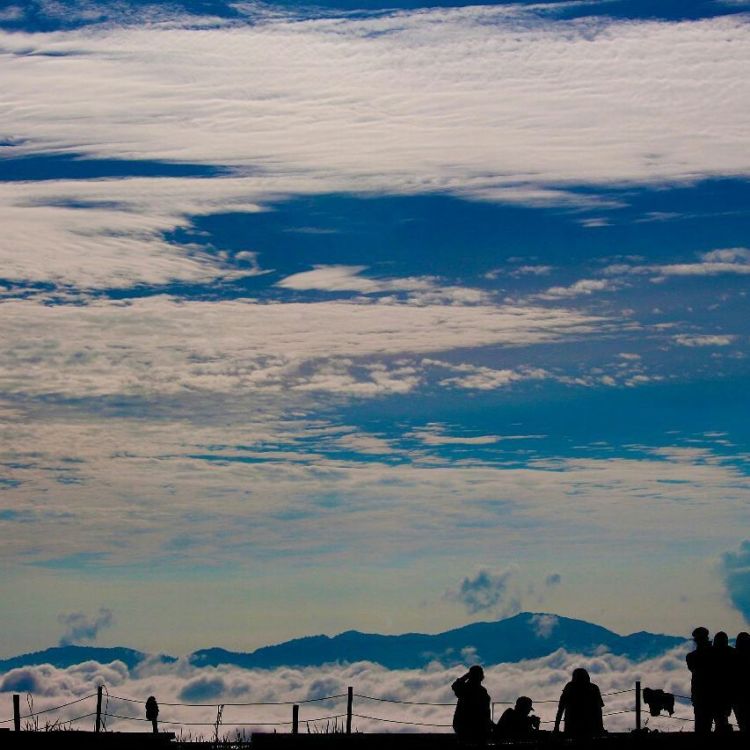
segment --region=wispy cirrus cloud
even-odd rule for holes
[[[722,347],[729,346],[736,341],[738,337],[734,335],[718,334],[679,334],[674,337],[674,341],[681,346],[693,348],[698,347]]]
[[[290,390],[348,391],[374,394],[408,386],[406,366],[419,378],[412,362],[390,364],[390,358],[467,347],[529,345],[554,342],[591,334],[611,325],[604,319],[569,310],[524,306],[469,305],[457,306],[337,302],[266,304],[251,301],[183,302],[159,295],[123,303],[96,301],[84,306],[47,306],[31,300],[7,300],[2,307],[5,323],[2,335],[4,369],[0,382],[6,393],[102,395],[120,393],[179,393],[190,389],[223,392],[252,389],[270,391]],[[462,378],[482,378],[475,387],[487,387],[489,380],[509,382],[526,376],[470,370]],[[333,337],[320,334],[333,329],[338,333]]]
[[[742,247],[717,249],[699,254],[696,262],[685,262],[653,265],[635,264],[613,264],[606,267],[603,271],[608,276],[645,275],[652,276],[652,280],[657,281],[672,277],[712,277],[722,275],[745,275],[750,274],[750,250]]]
[[[581,279],[568,286],[559,286],[551,287],[537,297],[541,299],[552,300],[558,300],[590,295],[597,292],[612,291],[618,288],[618,285],[613,281],[606,279]]]
[[[313,270],[302,272],[286,277],[277,283],[277,287],[298,291],[306,291],[310,290],[334,292],[345,291],[353,291],[366,294],[393,291],[427,290],[434,287],[434,280],[427,278],[370,278],[362,276],[361,272],[367,270],[367,266],[355,266],[335,265],[333,266],[317,266]]]
[[[253,24],[211,28],[111,27],[51,35],[3,34],[6,92],[32,97],[26,109],[2,112],[8,133],[23,134],[20,152],[76,151],[99,157],[146,158],[263,167],[276,174],[311,171],[322,177],[335,174],[350,179],[352,189],[403,191],[439,189],[496,199],[533,200],[558,185],[693,179],[698,175],[743,174],[750,170],[742,138],[748,124],[741,97],[727,95],[733,85],[743,85],[748,26],[742,15],[682,23],[621,23],[599,19],[551,22],[512,8],[474,7],[385,14],[370,18],[296,19],[266,17]],[[61,95],[52,100],[40,94],[54,84]],[[194,107],[203,100],[217,103],[210,109]],[[295,65],[281,50],[295,49]],[[97,100],[96,113],[88,114],[90,100]],[[497,147],[496,133],[503,132],[502,148]],[[664,95],[672,104],[665,113]]]

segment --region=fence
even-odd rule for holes
[[[366,708],[367,704],[387,704],[407,706],[438,707],[446,709],[446,719],[451,718],[455,702],[431,702],[402,700],[356,693],[353,687],[348,687],[347,692],[304,700],[255,702],[215,703],[160,702],[160,707],[216,709],[216,719],[209,721],[180,721],[159,719],[159,725],[177,728],[194,727],[212,727],[217,738],[220,727],[289,728],[292,734],[299,733],[300,724],[317,726],[321,722],[342,722],[341,730],[350,735],[354,718],[390,725],[419,728],[448,729],[452,727],[451,722],[429,722],[372,715]],[[48,719],[45,729],[76,725],[87,719],[93,719],[94,732],[107,731],[107,720],[152,723],[142,716],[127,715],[127,711],[117,709],[117,704],[145,706],[145,700],[110,694],[106,686],[100,684],[95,692],[60,705],[35,711],[32,700],[28,699],[29,712],[22,716],[20,709],[20,694],[13,695],[13,717],[0,721],[0,726],[13,723],[15,731],[21,731],[21,720],[27,721],[26,730],[39,729],[39,716],[53,714],[67,708],[96,699],[95,709],[72,718],[57,718],[51,724]],[[291,719],[287,721],[224,721],[224,708],[290,707]],[[603,697],[634,693],[634,707],[603,713],[604,717],[634,713],[634,729],[642,729],[641,684],[638,680],[633,688],[604,693]],[[300,720],[300,706],[341,702],[346,698],[346,711]],[[491,706],[494,721],[496,706],[512,706],[513,702],[493,701]],[[693,722],[692,717],[676,716],[661,716],[679,722]],[[534,700],[534,705],[557,704],[558,699]],[[687,696],[674,695],[677,700],[690,701]],[[554,724],[554,719],[540,721],[544,725]],[[365,703],[364,713],[358,713],[360,703]],[[355,698],[358,705],[355,712]]]

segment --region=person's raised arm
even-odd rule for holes
[[[463,692],[469,677],[469,672],[456,679],[451,686],[454,693],[457,697]]]

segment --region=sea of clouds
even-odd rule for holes
[[[370,662],[302,668],[283,667],[271,670],[249,670],[231,666],[196,667],[184,659],[168,664],[153,656],[131,671],[119,660],[106,665],[90,661],[62,670],[49,665],[22,667],[0,676],[0,703],[7,703],[7,714],[11,714],[11,693],[30,694],[36,712],[94,694],[99,683],[105,686],[104,705],[108,730],[151,730],[144,721],[146,697],[155,695],[161,706],[162,729],[192,736],[213,736],[218,705],[224,705],[220,735],[257,731],[290,731],[293,702],[300,704],[301,731],[320,731],[337,721],[340,727],[345,712],[347,687],[355,688],[353,728],[361,732],[408,731],[450,732],[455,699],[449,686],[464,670],[463,666],[447,667],[437,661],[420,670],[392,670]],[[640,680],[643,687],[661,688],[678,696],[690,695],[684,646],[643,662],[605,652],[588,656],[558,650],[543,658],[487,667],[485,684],[494,702],[495,719],[518,695],[529,695],[535,702],[535,711],[545,722],[553,721],[560,692],[576,666],[585,666],[604,696],[605,727],[610,731],[626,731],[634,727],[635,680]],[[41,725],[56,718],[69,720],[95,711],[95,696],[39,717]],[[653,729],[676,731],[693,729],[690,722],[667,717],[651,718],[645,712],[644,721]],[[674,717],[692,718],[689,700],[678,698]],[[94,717],[88,715],[75,724],[87,730]],[[229,705],[280,702],[285,705]]]

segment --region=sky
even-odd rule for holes
[[[4,613],[0,657],[72,641],[180,654],[214,644],[244,651],[297,636],[355,629],[373,632],[436,632],[525,610],[560,613],[628,632],[642,629],[687,635],[698,623],[736,633],[750,620],[750,430],[748,281],[750,277],[750,3],[733,0],[500,3],[490,5],[342,0],[304,3],[40,1],[2,4],[0,25],[0,522]]]

